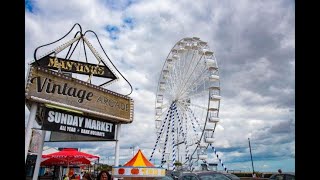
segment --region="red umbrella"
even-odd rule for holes
[[[47,165],[45,164],[52,165],[75,165],[86,164],[90,164],[91,161],[99,159],[99,156],[97,156],[82,152],[78,151],[75,149],[69,148],[67,148],[57,152],[45,155],[42,155],[43,162],[42,160],[41,165]]]
[[[89,159],[85,158],[79,158],[67,161],[69,160],[65,159],[51,158],[50,158],[47,159],[41,162],[41,165],[44,166],[48,166],[57,165],[61,166],[74,165],[86,165],[91,163],[91,161]]]

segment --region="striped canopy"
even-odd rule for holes
[[[140,149],[139,149],[135,156],[128,162],[123,166],[126,166],[141,167],[155,167],[143,154]]]
[[[112,169],[112,176],[115,177],[124,177],[122,178],[131,177],[137,177],[150,178],[154,179],[156,177],[164,177],[166,172],[164,168],[160,167],[155,167],[143,154],[140,149],[139,149],[135,156],[132,159],[122,166],[113,166]]]

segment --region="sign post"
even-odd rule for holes
[[[35,167],[33,175],[33,180],[38,180],[39,171],[40,167],[41,160],[42,158],[42,154],[44,142],[46,134],[46,131],[42,131],[42,140],[39,147],[38,151],[37,156]]]
[[[119,149],[120,145],[119,144],[120,132],[121,128],[121,124],[117,124],[116,140],[115,151],[115,160],[114,164],[115,166],[119,166]],[[116,180],[118,180],[118,178],[113,178]]]
[[[37,103],[33,102],[31,105],[30,111],[29,118],[25,134],[25,162],[27,158],[27,157],[30,144],[32,134],[32,130],[33,124],[35,120],[37,109]]]

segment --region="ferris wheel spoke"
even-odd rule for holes
[[[207,107],[199,105],[192,103],[189,104],[189,105],[194,107],[197,108],[207,111],[208,109],[208,107],[206,106]]]
[[[202,99],[203,97],[208,96],[208,92],[200,91],[196,92],[187,94],[184,95],[179,97],[178,102],[184,104],[185,104],[187,105],[196,101],[193,99]],[[193,100],[191,103],[192,98]]]
[[[186,126],[186,135],[187,137],[191,137],[192,138],[188,138],[191,140],[197,138],[199,133],[199,130],[196,129],[200,129],[199,126],[200,125],[198,125],[193,121],[194,119],[190,114],[190,113],[185,107],[181,106],[180,106],[183,110],[185,113],[186,117],[186,121],[190,121],[192,123],[190,124],[189,124],[191,129],[193,129],[193,131],[187,131],[188,128]]]
[[[206,90],[207,86],[209,86],[205,83],[210,84],[207,82],[209,75],[206,76],[208,73],[207,69],[203,69],[198,76],[193,79],[181,92],[180,96],[191,95],[192,95],[193,92],[198,93],[200,88],[202,90],[199,92]]]
[[[183,122],[180,117],[180,115],[177,107],[176,109],[176,113],[178,121],[179,135],[182,134],[184,134],[182,123]]]
[[[183,84],[185,84],[186,79],[189,74],[190,67],[191,67],[194,61],[195,53],[195,52],[192,53],[192,57],[190,61],[188,62],[183,62],[186,63],[182,66],[179,66],[183,68],[179,68],[180,72],[179,70],[180,73],[179,74],[181,78],[180,79],[178,82],[178,89],[182,89]],[[186,60],[187,58],[185,57],[184,59]],[[189,53],[189,50],[186,52]]]
[[[186,75],[187,76],[185,80],[184,78],[182,82],[181,83],[181,88],[179,88],[180,90],[180,92],[177,93],[179,94],[183,93],[181,91],[183,91],[188,87],[186,87],[189,81],[191,81],[191,79],[194,75],[194,73],[193,73],[196,69],[197,67],[198,69],[198,65],[201,60],[203,56],[201,56],[199,60],[197,61],[197,65],[196,63],[194,68],[193,68],[191,73],[190,74],[186,74]]]
[[[205,121],[205,119],[199,120],[195,115],[193,111],[189,108],[187,108],[187,112],[188,110],[191,115],[191,119],[194,119],[196,123],[197,124],[200,131],[201,131],[205,130],[203,129],[203,125],[200,125],[206,123],[201,121]],[[202,116],[201,116],[199,117],[204,117]],[[200,120],[201,122],[202,123],[199,122]],[[201,133],[202,135],[202,132]]]

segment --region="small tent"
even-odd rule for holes
[[[161,177],[165,176],[165,169],[160,167],[156,167],[149,161],[146,158],[143,154],[140,149],[139,149],[135,156],[123,166],[116,166],[112,167],[112,176],[115,177],[120,177],[126,180],[137,180],[154,179],[154,177]]]

